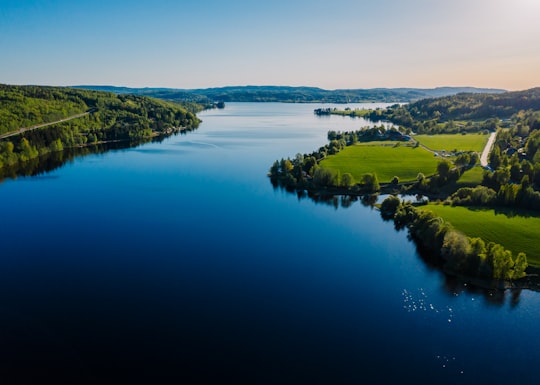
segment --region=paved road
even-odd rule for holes
[[[21,134],[21,133],[41,128],[60,123],[68,121],[79,118],[85,116],[89,114],[94,111],[89,111],[87,112],[71,116],[57,121],[46,123],[35,125],[30,127],[22,128],[21,128],[17,130],[6,133],[0,135],[0,139],[2,139]]]
[[[480,158],[480,162],[483,167],[486,167],[488,164],[488,158],[496,138],[497,134],[496,132],[492,133],[491,133],[489,138],[483,151]]]

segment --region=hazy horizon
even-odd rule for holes
[[[315,85],[303,85],[293,86],[286,84],[279,85],[271,84],[256,84],[234,85],[235,84],[213,87],[213,86],[201,88],[189,88],[167,87],[155,87],[151,86],[135,87],[131,87],[123,85],[107,84],[73,84],[64,86],[69,87],[114,87],[118,88],[151,89],[161,88],[166,89],[191,90],[204,89],[223,88],[246,87],[280,87],[303,88],[318,88],[327,91],[350,90],[364,89],[368,90],[373,89],[429,89],[452,88],[474,88],[483,89],[504,90],[504,89],[492,87],[477,87],[465,85],[459,86],[446,86],[446,85],[430,87],[381,87],[359,88],[353,88],[349,87],[345,88],[336,88],[332,89],[320,87]],[[24,85],[23,83],[18,85]]]
[[[115,86],[189,89],[254,85],[301,86],[335,89],[470,87],[522,90],[540,86],[540,52],[536,49],[540,42],[540,24],[535,21],[540,14],[540,2],[533,0],[455,0],[451,2],[434,2],[427,0],[381,0],[376,2],[343,0],[332,1],[282,0],[261,3],[244,0],[167,2],[163,0],[110,1],[88,4],[63,0],[42,1],[34,0],[0,0],[0,41],[5,53],[0,64],[0,83],[70,86],[75,85],[111,85]]]

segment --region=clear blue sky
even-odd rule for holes
[[[494,87],[515,90],[540,86],[540,0],[278,0],[133,0],[129,1],[111,0],[82,1],[72,0],[0,0],[0,83],[61,85],[100,84],[139,87],[201,88],[230,85],[271,85],[316,86],[328,89],[345,88],[460,86]]]

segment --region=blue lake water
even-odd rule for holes
[[[134,148],[81,157],[46,175],[8,180],[0,185],[2,208],[0,271],[0,383],[24,384],[49,382],[81,384],[132,383],[333,384],[538,384],[534,369],[540,361],[540,335],[535,331],[540,322],[540,294],[532,291],[513,292],[481,291],[456,283],[425,262],[405,232],[396,232],[392,223],[382,221],[378,212],[355,201],[349,208],[314,202],[272,187],[266,175],[273,160],[313,151],[326,143],[327,130],[353,130],[369,123],[360,119],[314,116],[316,104],[228,103],[225,109],[201,112],[202,125],[194,132]]]

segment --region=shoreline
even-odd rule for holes
[[[540,292],[540,269],[532,266],[527,268],[528,271],[525,277],[514,280],[501,280],[481,278],[472,276],[468,276],[445,268],[441,263],[437,268],[444,274],[466,284],[469,284],[480,289],[491,290],[499,290],[503,291],[517,289],[523,289]],[[288,188],[284,186],[280,185],[278,181],[273,180],[272,183],[277,182],[274,186],[280,186],[288,191],[292,193],[306,193],[308,197],[315,199],[318,197],[333,197],[342,196],[359,198],[364,197],[374,197],[383,194],[391,194],[420,195],[428,197],[430,199],[444,199],[444,194],[431,194],[421,191],[416,191],[412,190],[404,193],[398,190],[397,186],[389,183],[381,186],[380,190],[376,192],[356,191],[349,189],[336,187],[330,188],[314,188],[310,186]],[[373,199],[371,206],[380,211],[380,208],[375,204]],[[421,245],[413,237],[412,240],[416,245]]]
[[[20,176],[25,176],[32,175],[36,172],[46,172],[48,166],[44,165],[40,166],[38,164],[43,160],[48,163],[50,156],[62,159],[64,153],[68,156],[82,156],[94,153],[99,153],[121,148],[130,148],[156,140],[164,139],[174,134],[183,133],[194,130],[198,127],[173,127],[160,132],[153,131],[151,136],[134,139],[128,139],[130,138],[105,140],[68,146],[63,145],[62,149],[38,153],[36,156],[23,161],[19,159],[13,163],[3,164],[0,168],[0,182],[5,179],[9,178],[14,179]],[[87,152],[77,152],[84,151],[85,148]],[[118,147],[114,147],[115,143]]]

